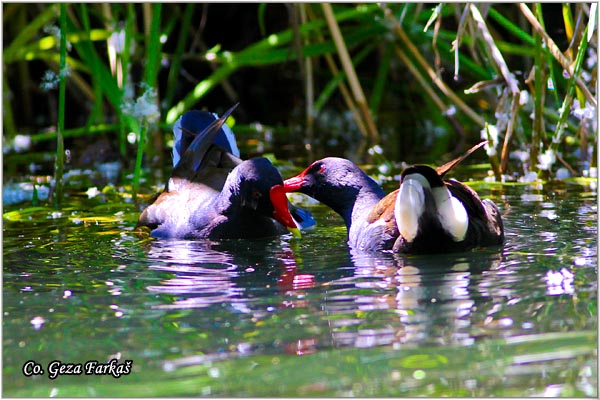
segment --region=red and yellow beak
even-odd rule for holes
[[[274,208],[273,217],[287,228],[294,236],[299,238],[302,236],[297,223],[296,222],[289,211],[288,200],[285,194],[286,192],[283,185],[274,185],[270,191],[270,199]]]

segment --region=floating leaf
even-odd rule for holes
[[[39,206],[37,207],[31,207],[19,210],[7,212],[3,214],[3,218],[12,221],[21,221],[35,219],[34,217],[39,217],[39,214],[50,213],[54,212],[52,208]]]
[[[398,364],[403,368],[416,369],[436,368],[441,366],[441,364],[448,364],[448,360],[445,356],[441,355],[427,354],[416,354],[400,359]]]

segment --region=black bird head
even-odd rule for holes
[[[298,192],[303,193],[327,205],[343,217],[348,227],[350,224],[351,214],[355,206],[361,207],[360,198],[361,192],[373,194],[379,198],[383,197],[384,193],[374,180],[369,177],[354,163],[346,159],[334,157],[329,157],[314,162],[301,173],[284,181],[285,192]]]
[[[230,174],[225,184],[225,188],[230,188],[230,202],[233,210],[243,213],[256,213],[274,218],[283,225],[295,235],[299,236],[299,231],[296,223],[290,213],[288,206],[288,201],[284,191],[282,178],[277,170],[267,158],[255,158],[241,162]]]

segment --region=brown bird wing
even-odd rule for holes
[[[387,195],[376,204],[369,214],[367,218],[367,223],[371,224],[377,220],[383,218],[386,224],[391,221],[395,224],[394,210],[396,199],[399,189],[395,190]]]

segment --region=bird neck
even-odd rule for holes
[[[338,211],[344,221],[349,232],[353,226],[360,226],[367,218],[370,212],[375,206],[385,195],[385,194],[375,181],[366,175],[363,175],[359,181],[353,186],[353,190],[345,192],[350,196],[342,201],[343,206]]]

